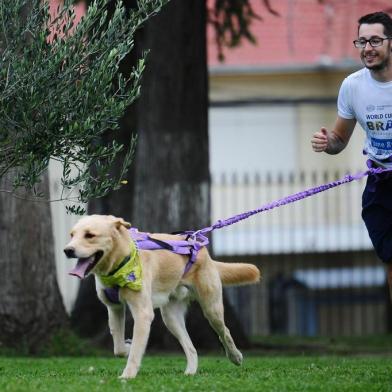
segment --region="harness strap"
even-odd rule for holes
[[[168,243],[164,241],[153,238],[152,239],[149,235],[148,238],[148,240],[156,243],[161,248],[167,249],[168,250],[173,251],[173,246]]]
[[[115,270],[111,271],[108,275],[108,276],[112,276],[128,263],[128,262],[131,258],[131,256],[129,255],[125,257]]]
[[[180,233],[175,233],[188,236],[186,240],[161,240],[151,237],[148,233],[140,232],[135,228],[130,228],[129,231],[132,238],[135,242],[138,248],[142,250],[150,250],[165,249],[177,254],[184,255],[189,255],[189,258],[184,270],[183,276],[190,270],[196,259],[198,253],[201,248],[209,244],[209,239],[201,233],[194,237],[193,232],[187,231]]]
[[[117,286],[112,288],[110,287],[106,287],[104,290],[105,295],[109,302],[116,304],[120,304],[121,303],[119,297],[119,287]]]

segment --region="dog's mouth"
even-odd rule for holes
[[[75,267],[70,271],[69,270],[69,274],[77,277],[81,279],[84,279],[97,264],[102,257],[104,252],[101,249],[94,254],[89,257],[85,258],[79,258]]]

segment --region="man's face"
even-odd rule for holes
[[[391,52],[391,44],[390,40],[384,40],[381,46],[376,47],[372,47],[369,42],[368,42],[364,48],[360,49],[360,57],[365,67],[371,70],[376,71],[380,71],[384,69],[388,66],[390,62]],[[384,25],[377,23],[375,24],[364,24],[360,25],[358,33],[358,39],[364,39],[368,40],[375,37],[382,38],[386,38],[386,35],[384,33]]]

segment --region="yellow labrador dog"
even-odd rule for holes
[[[237,349],[224,320],[224,311],[222,299],[222,285],[239,285],[259,282],[260,272],[254,265],[241,263],[225,263],[213,261],[204,245],[199,249],[194,263],[184,275],[190,256],[175,253],[166,249],[148,250],[136,249],[129,232],[130,224],[122,219],[112,216],[92,215],[81,218],[72,229],[70,241],[64,250],[68,258],[78,258],[78,263],[72,273],[83,278],[91,273],[95,275],[97,293],[100,300],[107,306],[110,331],[114,341],[114,355],[129,357],[121,378],[133,378],[137,375],[148,340],[152,321],[154,317],[153,309],[159,307],[166,326],[179,341],[185,353],[187,360],[185,374],[192,375],[196,373],[198,365],[197,352],[191,341],[185,326],[185,315],[188,301],[195,298],[200,304],[205,316],[218,335],[225,349],[228,358],[236,365],[242,364],[242,353]],[[124,341],[125,304],[129,305],[134,321],[133,335],[131,345]],[[149,238],[159,242],[178,240],[185,241],[185,236],[162,234],[150,234]],[[114,303],[107,294],[107,289],[118,288],[119,303]],[[121,275],[122,270],[127,271],[117,281],[113,280],[116,275]]]

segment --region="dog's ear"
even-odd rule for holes
[[[123,226],[128,229],[132,226],[131,225],[128,221],[127,223],[123,218],[117,218],[113,217],[114,219],[114,223],[117,229],[120,229],[121,226]]]

